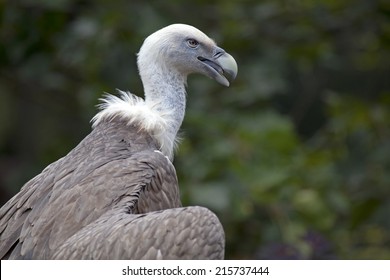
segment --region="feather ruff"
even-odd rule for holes
[[[95,115],[91,121],[93,128],[103,121],[111,121],[114,119],[118,118],[127,122],[127,125],[133,125],[140,126],[140,129],[146,131],[159,143],[161,152],[171,160],[173,159],[173,153],[179,141],[175,134],[169,133],[169,125],[172,120],[173,112],[168,110],[163,111],[157,102],[151,104],[144,101],[145,100],[129,92],[118,90],[119,97],[111,94],[107,94],[99,100],[102,102],[98,105],[100,112]]]

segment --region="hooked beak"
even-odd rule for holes
[[[222,49],[218,48],[215,54],[212,59],[208,59],[199,55],[198,60],[202,62],[205,67],[204,67],[208,76],[214,79],[219,83],[223,85],[228,87],[232,81],[236,78],[238,70],[237,64],[234,58],[229,54]]]

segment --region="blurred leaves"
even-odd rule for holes
[[[1,2],[0,9],[0,188],[3,203],[29,179],[51,162],[66,154],[90,131],[89,121],[96,112],[95,106],[104,91],[115,92],[116,87],[142,96],[142,85],[137,74],[135,55],[146,36],[167,24],[181,22],[192,24],[211,36],[237,59],[240,74],[230,88],[224,88],[210,80],[195,75],[189,79],[187,112],[182,131],[184,138],[175,159],[184,205],[204,205],[216,212],[224,225],[227,241],[226,258],[303,259],[353,258],[362,259],[390,259],[390,253],[390,143],[390,5],[386,0],[254,1],[156,1],[21,0]]]

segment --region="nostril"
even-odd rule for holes
[[[223,55],[225,53],[225,49],[224,51],[223,49],[218,47],[219,48],[216,48],[214,56],[215,60],[216,59]]]

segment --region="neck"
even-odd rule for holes
[[[93,127],[104,121],[110,122],[119,119],[126,121],[127,125],[135,125],[146,131],[156,140],[159,145],[159,149],[171,160],[173,159],[173,152],[177,133],[181,125],[184,118],[186,101],[185,84],[186,86],[186,75],[181,75],[167,69],[163,69],[159,70],[157,66],[149,65],[152,67],[138,67],[141,69],[147,69],[147,71],[140,71],[141,78],[144,85],[145,100],[135,96],[128,92],[123,92],[119,91],[120,97],[109,95],[102,99],[100,106],[101,111],[93,118]]]
[[[161,147],[161,151],[171,151],[167,156],[172,158],[173,151],[176,137],[185,115],[186,99],[185,84],[186,86],[186,77],[167,68],[163,69],[159,69],[156,67],[150,67],[154,69],[148,73],[142,73],[141,77],[144,87],[145,99],[145,103],[164,119],[166,123],[166,130],[158,137],[163,137],[167,141],[161,141],[163,145],[171,145],[171,147]]]

